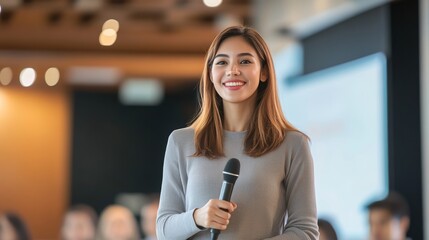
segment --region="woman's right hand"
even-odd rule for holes
[[[204,228],[212,228],[222,230],[226,230],[232,212],[237,208],[237,204],[230,202],[222,200],[215,199],[211,199],[201,208],[196,209],[193,214],[194,220],[197,226]]]

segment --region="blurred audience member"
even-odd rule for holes
[[[97,240],[136,240],[140,239],[136,220],[130,210],[122,206],[118,205],[111,205],[106,208],[102,213],[99,222],[97,236]]]
[[[96,212],[90,207],[86,205],[77,205],[71,207],[66,213],[65,215],[61,232],[62,240],[93,240],[95,237],[97,218]]]
[[[405,199],[398,193],[392,192],[385,198],[379,201],[376,201],[368,205],[367,208],[369,211],[370,237],[371,240],[403,240],[407,239],[406,234],[408,230],[410,221],[409,216],[409,208],[407,203]]]
[[[157,213],[159,205],[159,195],[154,195],[149,203],[144,205],[141,210],[141,226],[142,230],[145,235],[145,240],[157,240],[156,231],[156,223]]]
[[[338,240],[337,235],[335,230],[329,221],[323,219],[319,219],[318,222],[319,231],[320,235],[319,236],[319,240]]]
[[[17,214],[11,213],[5,213],[1,215],[0,216],[0,240],[30,240],[31,238],[28,230],[24,222]]]

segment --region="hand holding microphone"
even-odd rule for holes
[[[194,217],[195,221],[198,226],[206,228],[210,228],[211,236],[211,240],[216,240],[221,230],[225,230],[229,222],[230,217],[232,212],[236,209],[237,205],[235,203],[229,202],[231,198],[234,185],[239,175],[240,169],[240,163],[238,159],[232,158],[227,163],[224,169],[223,174],[224,179],[220,193],[219,200],[213,199],[209,200],[206,205],[201,208],[197,209],[194,213]]]
[[[215,199],[211,199],[201,208],[197,209],[194,213],[194,218],[196,223],[199,227],[208,228],[214,228],[222,230],[225,230],[229,222],[230,217],[232,212],[236,209],[237,205],[233,203],[221,200]]]

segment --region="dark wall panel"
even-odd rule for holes
[[[160,191],[164,153],[168,137],[172,130],[183,127],[191,120],[196,108],[196,92],[194,86],[173,94],[168,94],[160,106],[125,106],[120,103],[116,93],[77,91],[73,92],[73,126],[71,180],[71,204],[84,203],[92,205],[99,212],[109,204],[113,203],[115,196],[119,193],[151,193]]]
[[[414,239],[423,239],[423,200],[421,143],[420,104],[420,81],[419,40],[419,16],[418,1],[414,0],[392,2],[390,6],[390,37],[391,41],[390,80],[390,125],[391,138],[389,155],[391,155],[389,164],[391,164],[390,179],[391,188],[400,191],[407,199],[410,203],[411,217],[410,236]]]
[[[304,47],[304,73],[309,73],[369,55],[373,53],[380,52],[389,53],[389,41],[388,34],[389,30],[388,15],[388,8],[384,7],[379,7],[354,17],[306,38],[302,40]]]

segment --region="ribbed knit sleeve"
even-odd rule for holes
[[[157,220],[157,235],[159,240],[183,239],[187,239],[201,230],[196,225],[193,218],[194,209],[186,211],[185,206],[185,192],[187,177],[187,172],[181,172],[180,164],[185,164],[180,161],[180,155],[174,137],[174,131],[169,137],[165,154],[162,186],[161,193],[160,205]]]
[[[314,165],[307,138],[302,135],[301,134],[300,139],[291,154],[291,158],[285,170],[286,174],[285,182],[286,188],[286,205],[288,217],[286,226],[283,234],[275,237],[269,238],[267,239],[274,240],[317,240],[319,236],[317,221],[317,215],[314,180]]]

